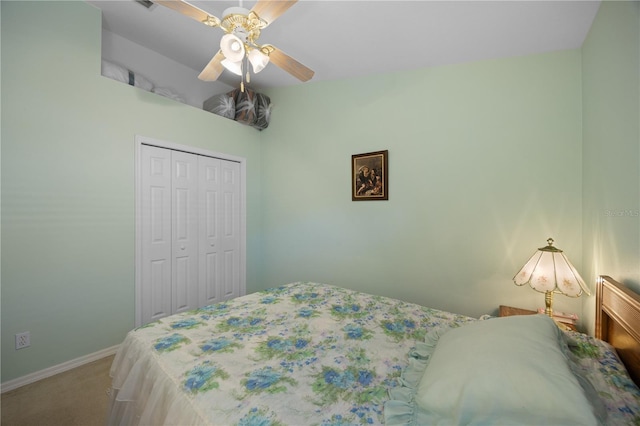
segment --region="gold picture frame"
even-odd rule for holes
[[[379,151],[352,155],[352,201],[361,201],[388,200],[388,150]]]

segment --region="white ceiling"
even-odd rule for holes
[[[539,1],[514,0],[508,1],[473,0],[469,1],[448,0],[380,1],[368,0],[346,1],[301,0],[263,31],[258,42],[273,45],[315,71],[312,81],[331,80],[443,65],[577,48],[582,45],[599,7],[600,1],[559,0]],[[115,0],[105,1],[89,0],[103,11],[103,28],[200,72],[219,49],[219,41],[224,32],[220,29],[208,27],[163,6],[154,4],[149,10],[132,0]],[[251,85],[256,89],[303,84],[271,63],[261,74],[251,75]],[[225,8],[239,5],[238,1],[209,0],[190,2],[198,7],[220,18]],[[219,80],[230,85],[237,85],[240,78],[225,71]],[[243,1],[242,6],[250,9],[256,1]]]

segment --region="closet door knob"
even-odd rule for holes
[[[186,247],[183,245],[181,245],[180,248],[180,250],[185,250]]]

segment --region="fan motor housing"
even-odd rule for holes
[[[266,23],[259,18],[255,13],[240,7],[232,7],[225,10],[220,26],[225,32],[233,34],[240,38],[244,41],[249,43],[253,43],[259,38],[261,29],[265,27]]]

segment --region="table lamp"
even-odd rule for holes
[[[528,283],[534,290],[545,293],[545,314],[553,318],[553,310],[552,306],[554,293],[559,293],[571,297],[579,297],[584,291],[587,295],[591,295],[585,283],[572,264],[568,260],[563,251],[553,246],[554,239],[548,238],[546,247],[539,248],[515,276],[513,280],[515,284],[521,286]]]

